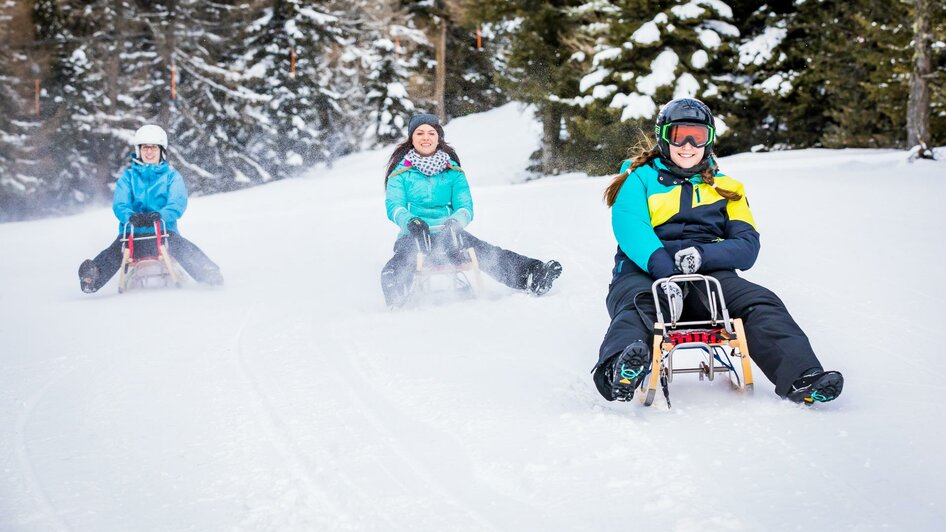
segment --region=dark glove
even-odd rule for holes
[[[153,223],[151,219],[150,213],[135,213],[130,216],[129,221],[134,227],[142,228],[145,227],[152,227]]]
[[[674,257],[675,267],[684,274],[691,274],[695,273],[699,270],[702,261],[700,251],[694,247],[688,247],[677,252]]]
[[[139,228],[146,227],[153,227],[154,223],[161,220],[161,216],[159,212],[147,212],[143,213],[135,213],[130,216],[129,221],[132,225]]]
[[[445,238],[444,245],[449,251],[458,251],[466,248],[466,244],[463,235],[463,230],[459,221],[453,218],[449,218],[443,223],[442,230]]]
[[[408,221],[407,225],[407,229],[409,233],[414,239],[417,244],[420,251],[424,253],[429,253],[431,249],[431,238],[429,230],[429,226],[424,220],[415,217]]]

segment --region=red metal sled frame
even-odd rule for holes
[[[147,261],[157,261],[164,265],[173,284],[179,288],[181,284],[180,277],[175,268],[167,248],[167,239],[168,235],[163,221],[159,220],[154,222],[154,236],[148,236],[138,237],[137,240],[156,239],[157,256],[134,257],[134,245],[136,238],[134,234],[134,225],[128,222],[123,226],[122,247],[122,261],[119,271],[119,283],[118,287],[119,293],[123,293],[127,288],[128,277],[128,270],[140,262]]]

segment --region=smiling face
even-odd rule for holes
[[[695,148],[690,142],[686,142],[683,146],[677,146],[669,145],[669,149],[672,162],[681,168],[686,169],[696,166],[703,158],[706,147]]]
[[[426,124],[422,124],[416,128],[412,136],[412,144],[416,152],[421,155],[426,157],[435,153],[437,149],[439,141],[439,136],[435,128]]]
[[[140,158],[146,164],[159,164],[161,155],[160,146],[148,144],[143,144],[139,146]]]

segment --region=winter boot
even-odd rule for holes
[[[530,268],[526,282],[527,289],[535,295],[539,296],[543,295],[549,291],[554,281],[561,275],[562,267],[558,261],[551,260],[543,264],[538,261]]]
[[[93,293],[97,291],[96,281],[98,280],[99,274],[98,266],[91,260],[86,259],[79,267],[78,273],[80,280],[80,288],[85,293]]]
[[[209,266],[209,265],[204,268],[203,275],[203,283],[213,286],[218,286],[223,284],[224,280],[219,268],[216,266]]]
[[[843,386],[843,377],[841,372],[816,370],[808,373],[795,381],[786,397],[793,402],[809,404],[816,402],[826,402],[836,399],[841,393]]]
[[[630,401],[633,397],[635,390],[640,384],[646,374],[651,357],[647,345],[639,340],[626,347],[624,351],[616,356],[611,367],[611,386],[614,399],[620,401]]]
[[[398,280],[395,270],[386,270],[382,272],[381,279],[382,288],[386,303],[389,309],[396,309],[401,307],[407,302],[409,294],[408,289]]]

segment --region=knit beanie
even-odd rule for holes
[[[421,125],[425,124],[433,126],[439,126],[440,122],[437,116],[433,114],[428,114],[419,114],[412,116],[409,122],[408,133],[408,137],[412,137],[415,130]]]

